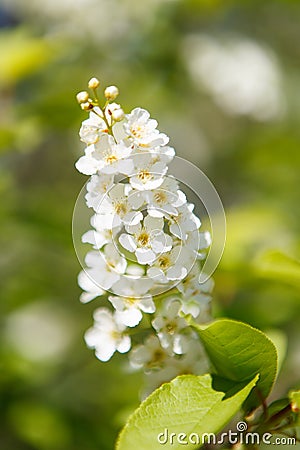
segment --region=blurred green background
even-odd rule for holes
[[[300,5],[298,1],[144,0],[43,0],[3,0],[0,4],[0,150],[1,154],[0,193],[1,341],[0,348],[0,450],[111,450],[117,433],[129,412],[138,405],[141,375],[126,372],[125,357],[115,355],[111,363],[100,363],[85,346],[82,333],[92,324],[92,310],[102,302],[98,299],[86,306],[80,304],[76,278],[80,268],[72,245],[71,222],[75,200],[86,179],[73,168],[84,148],[78,137],[78,130],[85,115],[75,102],[75,94],[83,89],[91,76],[97,76],[104,85],[117,84],[121,93],[119,100],[127,113],[135,106],[146,107],[159,122],[159,129],[170,135],[177,154],[195,163],[209,176],[219,193],[226,209],[228,232],[225,254],[215,274],[214,314],[245,321],[271,333],[282,349],[288,344],[288,350],[274,395],[283,395],[292,387],[300,387],[300,270],[299,259],[300,81]]]

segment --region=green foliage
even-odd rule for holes
[[[185,440],[192,433],[199,435],[201,443],[203,433],[216,433],[222,429],[238,411],[258,380],[258,376],[246,383],[229,383],[219,379],[215,379],[209,375],[198,376],[188,375],[183,375],[164,385],[148,397],[132,415],[120,435],[115,450],[129,450],[136,448],[147,450],[158,450],[162,447],[158,440],[158,435],[166,430],[170,433],[175,433],[177,437],[182,433],[186,433]],[[177,450],[181,448],[182,444],[178,443],[175,438],[174,443],[167,442],[164,448]],[[194,449],[200,447],[188,442],[185,448]]]
[[[277,251],[273,251],[269,250],[255,260],[255,268],[260,276],[264,277],[270,280],[282,280],[282,282],[289,283],[293,285],[298,289],[300,286],[300,261],[297,260],[281,252]]]
[[[252,409],[261,404],[263,398],[266,398],[270,392],[276,377],[277,371],[277,352],[275,347],[271,340],[262,332],[244,323],[226,319],[222,319],[212,323],[211,325],[206,326],[192,325],[197,331],[203,343],[207,353],[218,375],[233,381],[240,382],[252,379],[255,375],[259,374],[259,380],[257,384],[257,390],[250,396],[245,405],[245,409]]]
[[[169,448],[179,449],[184,444],[188,448],[197,448],[205,441],[204,437],[211,433],[215,434],[226,426],[235,415],[243,408],[248,413],[263,404],[263,412],[254,414],[252,419],[248,415],[246,427],[260,436],[270,432],[279,435],[289,429],[293,430],[298,427],[300,398],[299,391],[290,392],[289,399],[285,398],[275,401],[267,407],[266,399],[273,385],[277,369],[277,354],[275,346],[265,334],[243,323],[224,319],[202,326],[195,324],[190,320],[193,327],[198,333],[215,370],[213,375],[208,374],[203,376],[185,375],[178,377],[171,382],[163,385],[147,398],[129,418],[117,441],[116,450],[128,450],[137,446],[145,450],[158,450],[162,444]],[[287,432],[286,437],[295,437],[296,433],[291,434]],[[196,435],[198,440],[189,438]]]
[[[58,45],[54,45],[54,42],[46,39],[41,39],[38,37],[34,37],[25,29],[21,29],[17,31],[4,31],[0,32],[1,73],[0,74],[0,87],[7,87],[18,82],[28,75],[31,75],[43,67],[56,57]]]

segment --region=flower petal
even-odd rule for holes
[[[120,235],[119,240],[120,244],[127,250],[131,252],[133,252],[136,250],[137,246],[132,236],[128,234],[124,233]]]
[[[137,308],[132,307],[127,309],[123,311],[118,314],[119,320],[121,320],[123,324],[129,327],[134,327],[139,324],[143,317],[141,311]]]
[[[139,263],[144,265],[153,263],[156,257],[155,253],[151,250],[149,249],[137,248],[135,252],[137,259]]]
[[[129,351],[131,346],[131,340],[129,336],[124,336],[121,341],[118,345],[117,348],[118,352],[123,353],[125,353]]]
[[[142,298],[139,303],[139,306],[142,311],[146,313],[154,313],[156,309],[156,308],[151,296],[147,296],[147,297]]]

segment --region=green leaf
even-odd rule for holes
[[[261,404],[261,397],[266,398],[270,392],[276,377],[277,371],[277,352],[275,347],[271,340],[262,332],[244,323],[226,319],[221,319],[207,326],[202,326],[192,323],[192,325],[197,331],[203,343],[207,353],[218,375],[229,380],[240,382],[252,379],[255,375],[259,374],[260,378],[257,384],[257,390],[253,392],[245,404],[245,409],[252,409]]]
[[[206,433],[217,433],[228,423],[239,410],[242,404],[256,384],[258,377],[247,383],[233,383],[207,374],[202,376],[188,375],[179,376],[169,383],[163,385],[149,396],[130,417],[127,423],[121,432],[116,445],[116,450],[130,450],[134,449],[145,450],[161,450],[162,444],[166,441],[164,448],[174,450],[181,449],[183,445],[185,449],[197,449],[202,441],[202,436]],[[180,439],[187,442],[186,446],[179,442],[180,433],[185,433]],[[199,441],[195,440],[198,435]],[[172,438],[171,433],[175,433]]]
[[[255,259],[254,263],[256,272],[262,277],[273,280],[280,281],[290,284],[299,288],[300,284],[300,261],[297,260],[279,251],[274,250],[270,250],[261,255]]]

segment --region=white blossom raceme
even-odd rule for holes
[[[117,86],[109,86],[104,89],[104,100],[102,108],[95,91],[101,83],[93,77],[88,86],[94,93],[90,96],[85,90],[78,94],[77,99],[83,110],[89,112],[89,117],[83,121],[80,131],[80,138],[86,145],[84,153],[75,164],[80,173],[92,176],[86,186],[85,202],[93,212],[90,222],[91,226],[82,236],[82,242],[90,246],[85,258],[85,267],[78,277],[78,284],[84,290],[80,298],[83,304],[99,297],[107,305],[95,310],[94,325],[85,334],[86,343],[101,361],[108,361],[116,351],[123,353],[130,351],[131,341],[129,334],[133,336],[134,347],[129,354],[130,366],[134,369],[143,369],[147,377],[147,392],[180,373],[201,373],[206,364],[202,348],[195,333],[190,328],[185,316],[192,316],[197,323],[210,320],[210,305],[213,282],[209,279],[204,283],[200,282],[201,268],[211,241],[209,233],[201,230],[201,222],[194,212],[194,205],[189,203],[177,180],[168,173],[169,165],[175,155],[175,150],[168,146],[169,138],[158,130],[158,124],[144,108],[136,108],[126,115],[120,104],[114,102],[119,93]]]

